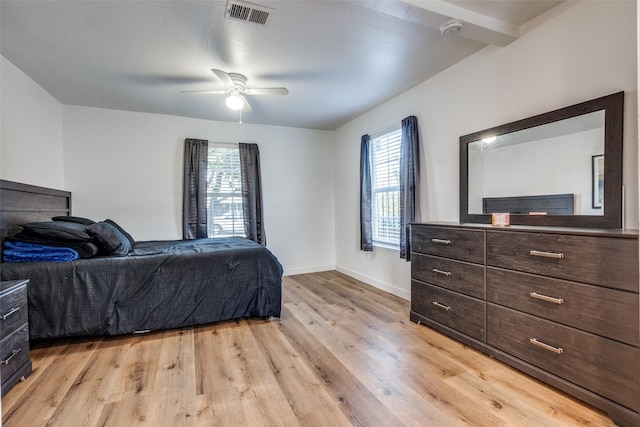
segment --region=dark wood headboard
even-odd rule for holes
[[[48,221],[54,216],[71,215],[71,196],[70,192],[14,182],[0,179],[0,217],[1,239],[3,243],[7,236],[13,235],[20,230],[20,225],[25,223],[39,221]]]
[[[543,212],[549,215],[574,215],[574,194],[555,194],[553,195],[525,196],[507,197],[483,198],[483,214],[500,213],[523,214],[527,215],[532,212]]]

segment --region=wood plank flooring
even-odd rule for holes
[[[608,416],[441,334],[409,321],[409,303],[334,271],[284,277],[282,319],[244,320],[186,329],[110,338],[59,340],[36,344],[31,352],[34,370],[27,380],[18,384],[2,400],[4,426],[334,426],[613,426]]]

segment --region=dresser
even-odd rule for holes
[[[32,372],[32,365],[29,356],[29,339],[27,293],[28,280],[0,281],[0,361],[1,393],[3,397],[19,380],[27,377]]]
[[[411,225],[411,321],[422,323],[488,354],[530,375],[607,412],[616,424],[637,427],[640,423],[640,313],[637,232],[617,230],[594,230],[530,227],[495,228],[488,225],[431,223]]]

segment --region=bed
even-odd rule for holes
[[[280,316],[281,300],[282,266],[268,249],[250,240],[235,237],[191,240],[134,242],[129,252],[118,256],[97,255],[88,258],[59,262],[2,262],[0,270],[1,280],[28,279],[29,331],[31,340],[76,336],[117,335],[145,331],[177,328],[249,317],[267,318]],[[21,230],[23,224],[47,221],[54,217],[71,216],[71,193],[5,181],[0,181],[0,218],[3,242]]]

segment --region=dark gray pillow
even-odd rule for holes
[[[132,236],[114,221],[110,219],[106,219],[104,222],[109,224],[116,228],[119,231],[128,239],[132,248],[134,247],[135,243],[135,241]]]
[[[45,222],[33,222],[22,225],[24,234],[35,237],[39,237],[47,239],[60,239],[72,241],[91,241],[91,237],[87,231],[87,226],[73,222],[51,221]]]
[[[117,228],[110,224],[105,222],[98,222],[87,227],[87,231],[93,238],[93,240],[105,255],[113,255],[122,256],[127,254],[133,249],[129,241]]]
[[[58,216],[50,218],[54,221],[68,222],[72,222],[81,224],[86,225],[91,225],[95,223],[96,222],[92,220],[87,218],[72,216]]]

